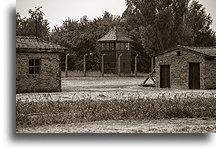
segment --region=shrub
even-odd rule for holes
[[[139,120],[148,119],[181,118],[188,118],[215,117],[215,97],[208,97],[200,96],[192,97],[179,95],[172,98],[167,98],[163,95],[162,95],[155,99],[147,98],[129,98],[125,100],[121,99],[103,100],[93,100],[88,98],[74,101],[70,100],[65,101],[59,100],[55,101],[50,98],[43,100],[28,100],[22,101],[21,99],[16,101],[16,122],[17,126],[27,127],[31,127],[44,125],[59,124],[63,124],[79,122],[87,122],[107,120]]]

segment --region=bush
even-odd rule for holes
[[[181,118],[188,118],[215,117],[215,97],[210,97],[208,98],[200,96],[194,97],[190,97],[174,96],[174,98],[165,98],[163,94],[156,99],[146,98],[130,98],[126,100],[121,99],[105,100],[93,100],[88,98],[74,101],[70,100],[64,101],[59,100],[55,101],[51,99],[30,101],[28,99],[25,101],[17,100],[16,105],[16,122],[17,126],[27,127],[31,127],[44,125],[59,124],[63,124],[79,122],[87,122],[107,120],[137,120],[148,119]]]

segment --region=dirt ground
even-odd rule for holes
[[[70,77],[62,79],[62,92],[52,93],[35,93],[17,94],[16,97],[17,99],[42,100],[50,99],[54,100],[56,99],[63,100],[94,99],[117,99],[140,98],[156,98],[159,96],[164,95],[168,98],[173,98],[175,95],[184,97],[187,96],[195,96],[216,97],[216,90],[189,90],[167,89],[163,89],[152,87],[145,87],[137,86],[144,81],[145,77],[77,77]],[[215,119],[172,119],[170,120],[155,120],[133,121],[102,121],[87,123],[78,123],[62,125],[58,125],[44,126],[32,128],[27,128],[23,129],[17,128],[17,133],[186,133],[215,132]],[[150,80],[146,83],[151,84],[153,83]]]
[[[33,93],[17,94],[16,97],[18,99],[32,99],[36,100],[41,99],[51,99],[70,100],[87,99],[85,98],[92,99],[117,99],[140,98],[145,98],[147,97],[152,98],[156,98],[159,96],[164,95],[168,98],[172,98],[176,95],[185,96],[204,96],[209,97],[216,96],[216,90],[188,90],[168,89],[164,89],[152,87],[142,87],[137,85],[142,83],[145,79],[144,77],[69,77],[62,79],[62,92],[48,93]],[[152,80],[148,80],[146,84],[152,84]]]
[[[55,125],[45,126],[30,128],[18,128],[16,132],[19,133],[211,133],[216,132],[215,129],[215,119],[196,119],[185,118],[183,119],[175,119],[157,120],[153,120],[131,121],[101,121],[86,123],[63,124],[59,124]]]

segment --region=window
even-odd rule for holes
[[[125,50],[126,48],[126,43],[121,43],[121,50]]]
[[[181,55],[181,52],[179,51],[176,52],[178,57],[179,56]]]
[[[40,59],[29,59],[29,74],[39,74],[40,72]]]
[[[116,43],[116,50],[121,50],[121,43]]]
[[[110,43],[110,47],[112,51],[113,50],[115,49],[114,44],[115,43]]]
[[[106,43],[106,49],[104,50],[109,50],[109,43]]]
[[[124,43],[120,43],[120,49],[123,50],[124,50]]]
[[[102,50],[105,50],[105,43],[102,43]]]
[[[126,50],[129,50],[129,45],[130,47],[129,43],[126,43]]]

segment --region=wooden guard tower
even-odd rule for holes
[[[102,73],[106,73],[105,74],[109,73],[120,74],[120,73],[127,74],[131,73],[131,56],[130,43],[133,41],[126,35],[125,30],[119,27],[114,27],[113,29],[108,32],[108,33],[98,40],[98,43],[99,41],[101,45],[102,63]]]

